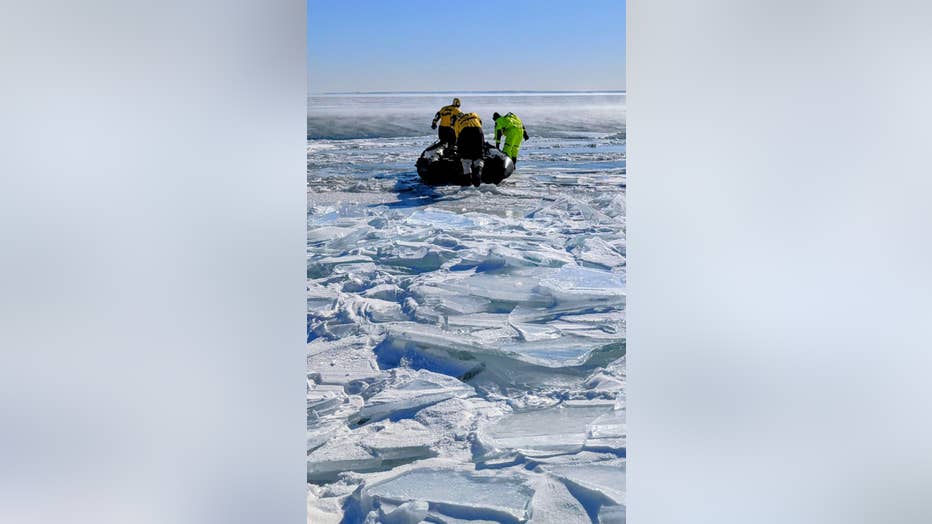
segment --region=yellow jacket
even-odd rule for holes
[[[443,106],[436,114],[432,122],[432,127],[438,123],[438,119],[440,127],[449,127],[452,125],[451,120],[456,115],[461,114],[461,111],[458,106],[450,104],[452,105]]]
[[[480,118],[477,113],[472,112],[458,115],[453,122],[454,131],[458,137],[462,130],[468,127],[478,127],[481,131],[482,123]]]

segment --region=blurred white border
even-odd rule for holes
[[[305,4],[303,0],[226,2],[40,1],[5,3],[0,16],[0,48],[4,56],[0,98],[0,325],[0,523],[305,522],[305,288]]]
[[[629,450],[628,517],[633,524],[684,522],[741,523],[932,522],[932,431],[929,414],[932,367],[932,281],[928,270],[932,246],[930,147],[932,8],[928,2],[786,2],[629,0],[628,27]]]
[[[23,2],[6,6],[0,23],[5,79],[0,85],[0,239],[0,319],[0,522],[304,522],[303,448],[305,5],[289,2]],[[629,259],[629,518],[634,524],[681,522],[929,522],[932,449],[929,424],[930,326],[929,232],[930,10],[926,2],[694,2],[630,0],[628,21]]]

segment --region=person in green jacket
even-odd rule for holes
[[[519,150],[522,140],[527,140],[529,137],[523,123],[518,116],[510,112],[503,116],[496,112],[492,115],[495,123],[495,144],[498,149],[502,137],[504,136],[505,140],[504,147],[500,149],[516,163]]]

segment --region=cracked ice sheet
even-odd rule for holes
[[[434,511],[454,517],[466,518],[470,520],[479,519],[502,522],[520,522],[527,519],[529,503],[534,492],[526,477],[510,473],[502,474],[431,468],[424,468],[409,471],[389,480],[369,486],[365,489],[366,496],[398,503],[414,500],[426,501]]]
[[[447,469],[472,471],[472,443],[480,427],[515,412],[551,408],[569,399],[623,403],[571,432],[572,454],[526,458],[529,467],[602,463],[614,457],[624,443],[623,404],[624,372],[626,239],[625,230],[625,130],[600,118],[585,122],[544,124],[542,117],[521,108],[527,97],[509,102],[539,133],[556,130],[551,136],[538,136],[523,145],[518,171],[501,186],[427,188],[419,183],[412,163],[434,137],[406,128],[397,137],[398,119],[358,137],[342,127],[337,138],[308,140],[308,365],[309,447],[330,461],[332,479],[322,480],[308,500],[319,519],[361,523],[367,513],[343,515],[345,508],[361,504],[362,493],[372,484],[439,459],[417,458],[427,451],[450,459]],[[557,484],[529,482],[535,502],[528,507],[548,508],[563,521],[617,518],[618,505],[594,509],[575,499],[579,489],[558,478]],[[475,514],[444,515],[435,507],[387,503],[375,521],[427,519],[438,522],[466,522],[465,518],[504,520]],[[449,385],[428,377],[433,385],[422,390],[410,387],[411,368],[446,375]],[[393,431],[432,436],[422,445],[397,443]],[[487,470],[482,475],[509,477],[515,471]],[[362,408],[375,415],[360,425]],[[394,133],[390,138],[376,138],[382,131]],[[416,114],[435,112],[432,104]],[[529,516],[540,522],[543,510]]]
[[[626,481],[626,467],[624,462],[613,464],[604,463],[548,466],[544,466],[545,470],[568,484],[570,488],[585,492],[585,496],[591,497],[604,505],[625,505]]]
[[[434,448],[441,436],[415,420],[402,420],[397,422],[386,421],[368,425],[355,431],[342,431],[335,434],[321,446],[309,452],[307,458],[308,480],[315,482],[333,480],[341,473],[350,471],[365,472],[386,470],[401,464],[436,455]]]
[[[455,378],[425,370],[411,371],[399,368],[381,380],[376,382],[363,392],[365,402],[358,415],[359,424],[397,415],[407,411],[415,411],[448,399],[468,397],[474,394],[474,389]]]
[[[587,402],[574,402],[570,401],[548,408],[515,412],[498,419],[487,422],[478,432],[477,460],[483,461],[519,453],[529,457],[569,454],[581,451],[590,435],[590,424],[613,411],[613,403],[603,401]]]
[[[310,378],[322,384],[346,385],[354,382],[365,381],[370,381],[380,374],[372,350],[373,346],[367,337],[348,337],[331,341],[320,339],[313,341],[307,345],[307,371]]]

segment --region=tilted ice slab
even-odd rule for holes
[[[307,402],[307,413],[308,421],[344,419],[359,410],[362,406],[362,399],[358,396],[346,394],[343,387],[339,385],[316,384],[312,381],[308,381]]]
[[[385,461],[400,460],[409,460],[433,456],[432,446],[437,443],[439,436],[417,421],[407,419],[392,423],[387,423],[369,426],[363,430],[359,443],[372,453]]]
[[[439,327],[415,323],[396,323],[389,326],[384,340],[376,349],[380,366],[386,368],[404,365],[418,369],[428,369],[452,376],[470,384],[487,390],[557,388],[580,388],[588,375],[604,358],[616,358],[624,352],[622,343],[613,340],[599,341],[576,340],[575,353],[567,356],[558,352],[563,348],[543,347],[539,354],[522,353],[523,349],[535,347],[515,345],[515,334],[499,329],[490,329],[464,333],[445,330]],[[566,343],[572,343],[573,337],[567,337]]]
[[[590,499],[597,504],[610,505],[625,505],[626,483],[626,468],[624,462],[619,463],[609,464],[600,463],[558,466],[545,466],[544,470],[565,482],[577,498],[586,499]]]
[[[367,522],[373,521],[382,524],[417,524],[423,521],[428,515],[429,511],[429,507],[427,503],[422,501],[410,501],[396,506],[388,503],[384,503],[375,511],[370,512],[367,518]]]
[[[485,424],[477,433],[478,443],[476,460],[482,461],[513,455],[518,453],[528,456],[542,456],[558,454],[574,453],[582,450],[589,435],[588,426],[595,420],[613,410],[613,404],[606,402],[569,401],[553,407],[513,413]]]
[[[314,450],[320,447],[337,436],[343,434],[350,432],[344,422],[333,420],[327,421],[313,420],[309,420],[306,435],[306,447],[309,452]]]
[[[452,275],[425,281],[426,290],[412,289],[416,296],[430,297],[435,289],[455,295],[484,298],[490,301],[524,305],[549,306],[589,304],[593,306],[608,304],[623,305],[625,297],[625,283],[620,275],[604,270],[580,267],[573,264],[568,264],[559,268],[539,267],[528,267],[512,270],[505,275],[484,273],[467,274],[466,278]]]
[[[586,389],[593,392],[615,392],[617,402],[616,409],[624,409],[624,388],[626,381],[626,357],[623,355],[601,368],[592,373],[586,380],[585,385]]]
[[[330,341],[322,339],[317,339],[307,344],[307,368],[308,376],[316,382],[323,384],[346,385],[355,382],[369,381],[380,375],[375,358],[372,352],[372,345],[367,336],[351,337]]]
[[[594,351],[601,349],[616,349],[621,352],[621,342],[611,337],[606,340],[595,340],[590,337],[579,337],[571,335],[565,335],[559,338],[539,340],[510,342],[501,345],[500,350],[506,354],[513,355],[522,360],[547,367],[570,367],[583,365]]]
[[[359,444],[354,443],[348,439],[332,439],[308,454],[307,459],[307,478],[309,482],[334,480],[341,473],[347,471],[377,471],[381,466],[382,460]]]
[[[587,425],[587,433],[588,437],[585,443],[585,448],[590,449],[598,449],[621,450],[626,449],[627,426],[626,423],[626,411],[623,409],[614,409],[613,411],[600,416]]]
[[[625,292],[625,283],[619,275],[607,271],[571,266],[564,266],[541,279],[540,286],[553,296],[557,303],[576,303],[580,302],[597,303],[606,302],[614,304],[624,304]]]
[[[588,524],[592,521],[588,517],[586,510],[578,500],[571,495],[564,484],[548,476],[541,476],[532,481],[535,491],[531,503],[531,517],[528,524]]]
[[[358,415],[358,424],[389,417],[400,412],[418,409],[450,398],[471,396],[475,393],[472,387],[452,377],[425,370],[412,371],[404,369],[398,369],[380,383],[373,384],[373,388],[377,393],[364,393],[365,403]]]
[[[518,306],[508,316],[509,325],[519,333],[521,340],[529,342],[558,339],[568,335],[595,340],[616,341],[623,339],[625,335],[625,320],[624,311],[615,306],[598,307],[595,314],[585,307],[533,308]]]
[[[626,520],[626,505],[615,505],[613,506],[601,506],[598,515],[598,520],[599,524],[625,524]]]
[[[581,262],[610,269],[623,267],[626,263],[626,258],[619,250],[619,246],[623,251],[624,241],[619,241],[616,248],[616,246],[597,236],[582,238],[573,242],[572,251]]]
[[[435,209],[430,207],[425,209],[416,211],[407,218],[406,222],[410,224],[437,229],[458,229],[471,227],[475,225],[474,221],[468,217],[458,214],[443,210]]]
[[[543,269],[534,268],[514,272],[505,277],[499,275],[479,273],[473,274],[465,278],[451,279],[435,283],[434,287],[454,295],[483,298],[491,302],[517,304],[528,304],[547,305],[551,304],[552,300],[538,289],[538,285],[542,277],[550,274],[547,268]],[[429,296],[426,292],[422,292],[418,294]]]
[[[546,237],[538,238],[525,235],[509,235],[503,239],[501,234],[493,235],[499,238],[483,238],[491,235],[476,234],[474,240],[462,240],[459,244],[469,250],[458,254],[460,261],[451,269],[460,270],[475,268],[481,271],[500,270],[507,268],[548,267],[558,267],[574,262],[573,254],[567,252],[563,246],[550,245],[550,239]]]
[[[540,336],[532,336],[523,341],[519,334],[505,318],[497,319],[492,316],[479,316],[471,323],[466,321],[454,323],[451,329],[411,322],[392,323],[387,325],[389,333],[384,343],[408,348],[416,351],[415,347],[436,354],[447,353],[455,358],[457,353],[466,353],[458,356],[462,360],[474,359],[483,354],[499,355],[542,366],[558,368],[583,365],[593,351],[620,344],[623,338],[620,333],[606,336],[588,336],[584,333],[568,332],[561,337],[545,336],[542,331],[549,328],[541,326]],[[454,331],[456,325],[469,328],[470,324],[481,329],[466,331]],[[523,324],[522,328],[529,329],[530,324]],[[513,329],[503,329],[506,325]]]
[[[399,504],[410,501],[423,501],[428,503],[431,511],[457,518],[473,520],[485,519],[495,522],[522,522],[527,520],[529,505],[534,492],[526,477],[515,474],[496,472],[488,473],[436,468],[421,468],[404,472],[396,477],[364,487],[364,500],[371,504],[381,500]]]
[[[445,449],[441,450],[442,454],[447,455],[454,451],[461,452],[464,457],[469,457],[468,448],[468,439],[479,423],[503,416],[507,411],[503,402],[491,402],[478,396],[466,398],[454,398],[423,408],[416,414],[415,419],[426,427],[443,436]]]
[[[339,474],[350,471],[361,472],[382,471],[410,461],[435,456],[434,448],[440,436],[415,420],[403,420],[398,422],[383,422],[352,430],[335,431],[323,445],[311,451],[307,457],[308,480],[314,482],[334,480]]]
[[[348,418],[358,412],[364,403],[360,396],[346,394],[343,387],[339,385],[322,385],[308,379],[307,402],[307,449],[311,451],[319,447],[337,436],[348,432],[345,423]]]

